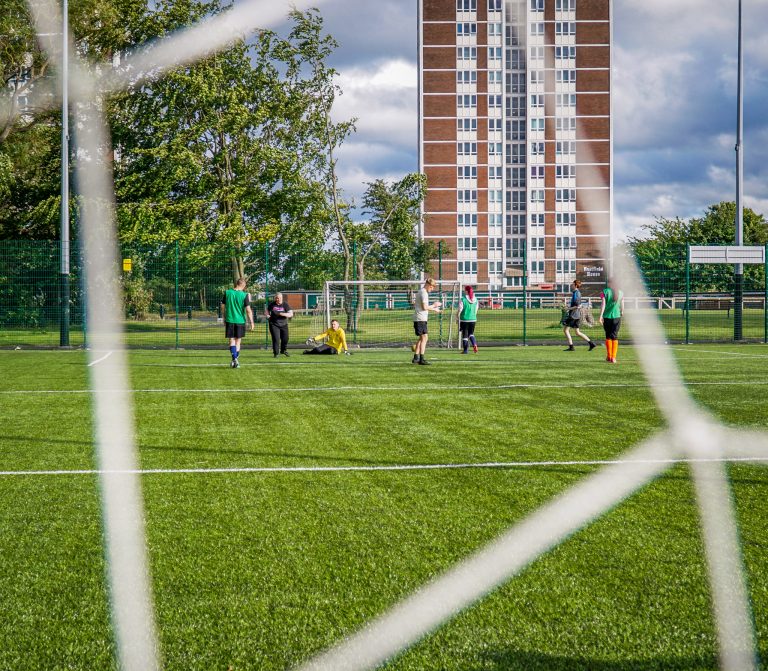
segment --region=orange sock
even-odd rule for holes
[[[605,345],[607,353],[607,357],[608,359],[612,358],[612,341],[607,339],[605,341]]]
[[[619,345],[619,341],[617,340],[613,340],[612,355],[612,359],[615,361],[617,357],[617,353]]]

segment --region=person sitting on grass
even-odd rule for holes
[[[326,343],[318,344],[311,349],[303,351],[303,354],[314,355],[333,355],[340,354],[343,350],[345,355],[350,355],[346,342],[345,331],[341,328],[338,320],[332,319],[330,327],[326,331],[307,340],[307,345],[312,345],[321,341],[327,339]]]

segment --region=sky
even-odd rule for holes
[[[709,205],[725,200],[735,200],[736,81],[737,69],[737,0],[614,0],[614,216],[619,239],[641,233],[642,226],[658,218],[701,216]],[[357,131],[338,154],[342,188],[358,202],[367,182],[379,178],[393,180],[418,169],[417,124],[417,0],[325,0],[317,2],[328,31],[340,44],[330,63],[337,69],[343,94],[333,112],[337,119],[357,118]],[[768,26],[768,1],[743,0],[745,57],[744,204],[768,217],[768,40],[763,37],[761,27]]]

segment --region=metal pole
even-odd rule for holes
[[[177,240],[175,244],[175,345],[176,349],[179,349],[179,244]]]
[[[353,343],[357,344],[357,311],[358,307],[357,302],[358,293],[359,289],[355,289],[351,294],[351,303],[350,308],[352,309],[353,331]],[[353,241],[352,245],[353,281],[357,281],[357,256],[356,241]]]
[[[523,345],[527,345],[527,281],[528,277],[527,254],[527,242],[523,240],[523,286],[522,290],[523,302]]]
[[[329,281],[326,281],[324,288],[325,308],[326,322],[326,328],[330,328],[331,317],[330,294]]]
[[[742,182],[743,172],[743,47],[742,20],[742,0],[738,1],[738,61],[737,94],[737,128],[736,159],[736,174],[737,190],[736,201],[735,244],[739,246],[743,245],[743,186]],[[734,340],[739,341],[743,339],[743,264],[735,264],[734,289]]]
[[[438,279],[440,283],[438,285],[442,291],[442,250],[443,242],[441,239],[438,243]],[[442,319],[443,315],[441,310],[438,317],[439,325],[439,346],[443,346],[443,321]]]
[[[265,241],[265,284],[264,282],[265,290],[265,312],[269,303],[268,292],[269,280],[268,282],[269,270],[269,243]],[[269,341],[270,337],[269,328],[269,320],[267,319],[265,323],[265,349],[269,350]]]
[[[69,116],[68,81],[68,0],[63,0],[62,33],[62,103],[61,162],[61,200],[60,225],[60,346],[70,346],[70,242],[69,227]]]
[[[768,243],[766,243],[765,248],[764,278],[764,342],[768,344]]]
[[[690,344],[690,244],[686,244],[686,251],[685,282],[685,290],[686,294],[685,305],[685,343]]]

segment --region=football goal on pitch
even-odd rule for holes
[[[423,285],[423,280],[381,281],[327,281],[313,316],[313,327],[318,333],[327,328],[332,319],[337,319],[346,332],[348,345],[364,347],[392,347],[409,345],[415,341],[413,326],[414,301],[417,293]],[[430,294],[430,303],[438,301],[442,304],[442,313],[430,312],[429,320],[430,345],[443,347],[455,347],[458,341],[458,324],[457,319],[461,296],[461,283],[455,280],[441,280]]]

